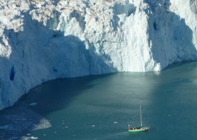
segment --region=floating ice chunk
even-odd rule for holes
[[[31,136],[30,138],[33,139],[38,139],[38,137]]]
[[[36,106],[37,104],[38,103],[34,102],[29,105],[31,106]]]
[[[34,125],[33,131],[34,130],[45,129],[51,127],[51,125],[49,121],[44,118],[42,118],[38,124]]]

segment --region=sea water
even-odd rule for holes
[[[32,139],[47,140],[187,140],[197,140],[197,62],[191,62],[176,64],[160,72],[134,73],[118,73],[105,75],[84,77],[68,79],[59,79],[47,82],[32,89],[28,94],[24,96],[12,107],[4,110],[0,112],[0,139],[4,140],[19,139],[28,140]],[[127,132],[128,124],[132,126],[140,126],[140,104],[142,108],[142,116],[143,126],[151,127],[148,132],[132,133]]]

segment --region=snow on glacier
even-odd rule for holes
[[[41,0],[17,0],[4,0],[0,2],[0,99],[0,109],[12,105],[19,97],[28,92],[31,88],[48,80],[58,78],[73,77],[126,71],[133,72],[159,71],[171,64],[175,62],[197,60],[197,0],[98,0]]]

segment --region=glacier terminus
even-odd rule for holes
[[[16,0],[1,0],[0,3],[0,110],[4,108],[12,105],[24,94],[37,85],[49,80],[59,78],[67,78],[118,72],[137,72],[160,71],[169,65],[176,62],[189,61],[197,60],[197,0]]]

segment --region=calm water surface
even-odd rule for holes
[[[60,79],[47,82],[33,89],[13,106],[0,112],[0,139],[28,139],[51,140],[187,140],[197,140],[197,62],[190,62],[192,63],[176,64],[161,72],[155,73],[122,73],[97,76],[68,79]],[[132,126],[140,126],[139,106],[142,106],[143,125],[151,127],[148,132],[130,134],[127,130],[128,123]]]

